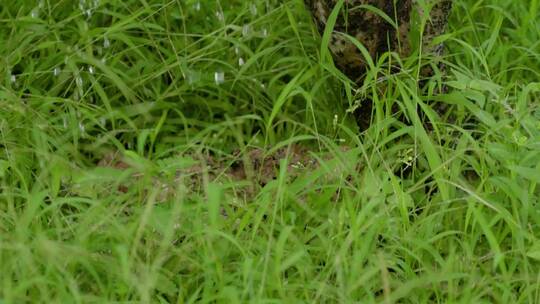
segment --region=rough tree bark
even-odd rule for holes
[[[345,0],[343,11],[339,16],[334,27],[334,33],[331,38],[330,47],[337,65],[346,75],[356,81],[365,71],[366,67],[362,56],[356,47],[349,40],[338,32],[343,32],[355,37],[364,45],[373,57],[390,50],[395,51],[406,56],[410,51],[408,35],[411,27],[411,13],[414,8],[423,14],[419,4],[412,0]],[[445,31],[449,13],[452,5],[452,0],[426,0],[428,7],[432,6],[430,13],[430,19],[424,31],[423,41],[424,51],[439,53],[443,50],[440,46],[431,46],[431,40]],[[304,0],[313,15],[316,24],[320,32],[324,31],[328,17],[339,0]],[[378,14],[360,5],[369,5],[379,9],[398,24],[397,30]]]
[[[409,0],[345,0],[342,10],[337,19],[329,46],[337,66],[343,73],[356,82],[361,82],[366,70],[365,60],[356,46],[339,32],[346,33],[354,37],[364,45],[374,59],[381,54],[390,50],[395,51],[402,55],[408,55],[411,50],[409,43],[409,34],[413,20],[411,16],[414,9],[421,15],[424,13],[417,1]],[[424,0],[430,10],[430,17],[423,32],[423,51],[438,55],[441,55],[443,49],[442,45],[431,45],[432,40],[444,32],[452,5],[452,0]],[[338,0],[304,0],[312,14],[319,31],[323,32],[329,17]],[[396,23],[396,28],[374,11],[366,8],[365,5],[369,5],[382,11]],[[433,72],[428,68],[421,71],[424,77]],[[363,109],[359,116],[366,116],[366,111],[372,109]],[[359,121],[360,126],[367,123]],[[360,121],[365,118],[357,117]]]

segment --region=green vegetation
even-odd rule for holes
[[[325,47],[301,1],[177,0],[72,1],[62,0],[5,0],[0,4],[0,303],[73,302],[244,303],[425,303],[540,303],[540,12],[538,0],[456,1],[448,32],[439,39],[447,44],[447,75],[439,72],[421,88],[417,86],[420,65],[433,63],[431,58],[416,55],[401,59],[389,54],[375,61],[364,83],[357,88],[334,68]],[[360,135],[349,110],[371,99],[375,102],[372,127]],[[257,166],[263,157],[278,153],[301,157],[277,157],[274,167]],[[445,115],[439,115],[429,104],[447,104]],[[402,67],[401,73],[389,74],[389,64]],[[244,179],[230,173],[245,166]],[[444,83],[449,92],[435,94]]]

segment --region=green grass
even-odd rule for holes
[[[173,0],[82,1],[83,11],[76,1],[2,1],[0,13],[0,303],[70,302],[248,303],[424,303],[539,303],[540,299],[540,15],[538,0],[456,1],[448,32],[441,39],[447,43],[447,74],[437,73],[424,89],[417,88],[419,55],[399,59],[388,55],[374,62],[365,83],[356,88],[334,69],[301,1]],[[249,149],[260,146],[266,151],[301,144],[320,165],[292,179],[283,158],[275,180],[247,191],[251,181],[238,181],[218,172],[205,172],[197,185],[191,185],[184,169],[208,154],[232,166],[235,161],[249,162]],[[366,96],[376,101],[373,125],[360,135],[348,108],[360,106]],[[98,162],[115,150],[131,165],[129,169],[97,167]],[[450,107],[444,118],[428,106],[434,100]],[[388,63],[403,66],[402,73],[388,74]],[[449,88],[448,94],[433,94],[442,83]],[[396,106],[407,120],[397,118],[391,107]],[[421,120],[429,119],[434,130],[426,130]],[[155,180],[169,185],[167,196]],[[426,58],[420,63],[429,64],[433,58]]]

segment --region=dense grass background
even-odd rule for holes
[[[0,303],[45,302],[217,302],[286,303],[341,302],[540,303],[540,76],[540,14],[537,0],[456,1],[448,33],[441,38],[447,44],[447,74],[437,73],[422,90],[417,87],[419,66],[434,62],[417,54],[401,59],[389,54],[374,62],[366,81],[358,88],[336,71],[301,1],[172,0],[78,1],[1,1],[0,7]],[[273,182],[250,189],[250,181],[237,181],[222,173],[236,162],[250,163],[248,150],[258,146],[267,152],[302,144],[319,165],[292,178],[284,158]],[[348,110],[361,106],[366,97],[376,102],[373,125],[360,135]],[[213,172],[206,171],[194,186],[185,169],[210,156],[224,163]],[[112,153],[120,154],[128,168],[96,166]],[[450,108],[443,118],[427,105],[434,100]],[[388,65],[402,66],[400,74],[388,74]],[[449,88],[447,94],[433,95],[443,83]],[[430,122],[432,130],[426,130],[419,117]]]

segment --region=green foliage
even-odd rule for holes
[[[421,89],[417,72],[422,65],[437,65],[428,55],[399,58],[393,53],[374,58],[364,82],[357,89],[333,66],[327,51],[328,33],[319,38],[301,1],[163,0],[2,1],[0,19],[0,303],[133,301],[167,303],[220,302],[347,303],[351,302],[540,303],[540,194],[540,24],[538,0],[456,1],[449,31],[438,40],[446,42],[447,75],[438,71]],[[230,178],[225,172],[239,162],[250,163],[249,148],[260,147],[267,153],[299,144],[310,147],[317,166],[292,177],[286,157],[280,161],[275,179],[262,185]],[[367,96],[375,102],[373,122],[368,130],[359,135],[348,108],[363,107]],[[221,165],[198,174],[196,182],[188,170],[212,159],[226,160]],[[123,164],[102,165],[112,153],[122,156]],[[434,110],[434,104],[448,107],[444,115]],[[401,72],[390,74],[389,65],[402,67]],[[436,94],[444,83],[449,93]]]

